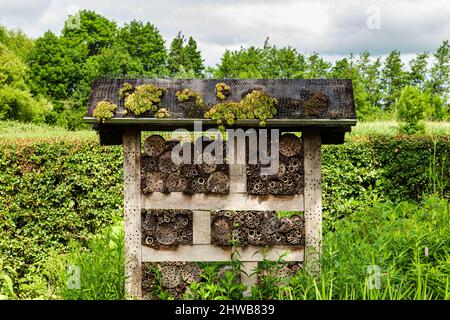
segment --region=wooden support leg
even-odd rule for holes
[[[126,280],[125,287],[126,293],[128,298],[136,298],[140,299],[142,295],[141,280],[142,282],[141,257],[141,193],[140,186],[141,182],[140,171],[140,131],[132,130],[125,130],[123,134],[124,166],[124,213],[125,235],[125,257],[126,261],[125,270]]]
[[[311,271],[320,271],[319,259],[321,250],[322,228],[322,195],[321,178],[322,174],[321,165],[321,138],[319,129],[308,129],[303,131],[302,136],[303,141],[304,159],[305,184],[304,189],[304,205],[305,227],[305,259]]]

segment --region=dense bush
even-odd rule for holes
[[[7,273],[14,283],[14,289],[21,293],[23,288],[34,282],[41,262],[46,259],[50,251],[63,252],[72,238],[83,242],[92,234],[119,219],[122,213],[122,161],[120,148],[98,147],[95,143],[79,142],[57,142],[26,143],[0,146],[0,228],[3,235],[0,239],[1,273]]]
[[[14,291],[20,298],[37,295],[33,286],[43,280],[41,274],[42,265],[50,253],[61,253],[67,250],[72,239],[83,244],[91,235],[120,219],[122,214],[122,194],[123,186],[122,153],[120,147],[100,147],[94,142],[18,142],[14,145],[0,144],[0,227],[2,234],[0,241],[0,277],[9,277],[12,282]],[[450,141],[448,137],[432,139],[428,137],[381,137],[355,138],[343,145],[323,147],[323,177],[325,230],[334,230],[342,218],[366,208],[368,199],[382,198],[396,202],[407,200],[420,201],[425,193],[436,193],[448,197],[450,186]],[[2,279],[0,285],[8,287],[10,282]]]

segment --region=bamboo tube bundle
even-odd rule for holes
[[[285,217],[279,218],[274,211],[238,211],[234,212],[228,211],[221,211],[211,214],[211,234],[212,244],[224,246],[235,244],[235,245],[242,246],[249,244],[257,246],[272,245],[297,245],[304,244],[304,221],[303,216],[295,214],[290,217]]]
[[[269,194],[278,195],[299,194],[303,193],[304,177],[302,147],[302,140],[294,134],[286,133],[280,136],[279,151],[279,161],[277,173],[270,176],[262,174],[261,164],[247,164],[247,192],[250,194],[260,195]]]
[[[165,141],[163,137],[158,135],[151,135],[145,140],[144,147],[144,153],[141,157],[141,187],[144,193],[163,192],[204,193],[212,193],[225,194],[229,192],[229,165],[220,163],[214,152],[212,154],[206,153],[202,154],[202,163],[198,164],[194,164],[194,152],[202,150],[213,141],[202,141],[200,137],[195,142],[184,142],[178,155],[184,159],[183,154],[186,150],[190,150],[190,163],[176,164],[172,159],[172,149],[181,143],[179,140],[175,140]],[[226,152],[226,145],[222,151],[225,156]]]
[[[144,245],[157,248],[161,247],[169,247],[188,244],[192,244],[193,231],[192,230],[192,211],[186,210],[145,210],[142,219],[142,240]]]

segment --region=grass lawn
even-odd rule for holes
[[[0,121],[0,140],[7,143],[16,140],[72,140],[98,140],[97,135],[95,131],[90,129],[86,129],[74,131],[69,131],[63,128],[42,124],[23,123],[15,121]],[[394,135],[398,133],[398,124],[394,121],[376,121],[372,122],[360,122],[354,127],[349,135],[350,137],[361,136],[365,136],[373,134]],[[450,135],[450,122],[426,122],[426,134],[441,135]],[[147,135],[150,133],[144,133]]]

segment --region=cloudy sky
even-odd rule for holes
[[[366,49],[374,54],[382,56],[394,49],[399,49],[407,59],[418,52],[434,50],[444,39],[450,39],[450,0],[399,0],[395,1],[379,0],[366,1],[360,0],[307,0],[303,1],[285,0],[161,0],[157,1],[147,0],[36,0],[32,1],[20,0],[0,0],[0,23],[10,28],[19,28],[32,37],[37,37],[47,30],[59,33],[67,16],[78,8],[93,10],[115,21],[120,25],[133,19],[151,22],[157,26],[168,43],[181,30],[185,35],[194,37],[197,41],[205,59],[206,65],[216,65],[225,49],[237,49],[241,46],[262,45],[266,37],[270,38],[271,43],[282,46],[290,45],[305,53],[318,52],[331,60],[352,53],[358,53]]]

